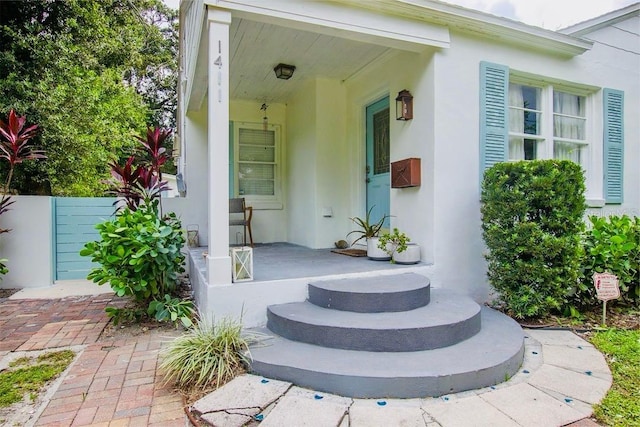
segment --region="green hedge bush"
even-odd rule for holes
[[[585,187],[583,173],[579,165],[569,161],[548,160],[501,163],[497,164],[485,172],[482,188],[481,204],[483,237],[489,250],[487,255],[489,280],[507,310],[516,318],[522,318],[547,315],[551,310],[561,308],[578,283],[583,254],[580,236],[585,226],[582,220],[585,209]]]
[[[588,307],[600,304],[595,295],[592,277],[595,272],[601,273],[606,271],[616,275],[619,280],[621,295],[620,302],[631,305],[637,305],[640,301],[640,218],[625,215],[604,217],[589,216],[590,226],[584,236],[584,245],[585,251],[583,279],[572,298],[572,303],[580,307]]]
[[[100,264],[89,272],[88,278],[100,285],[108,283],[118,296],[129,296],[150,315],[161,321],[169,320],[175,323],[179,321],[186,327],[190,326],[194,310],[191,301],[183,301],[173,297],[177,285],[178,277],[184,271],[183,264],[186,257],[180,252],[185,242],[180,221],[173,212],[160,217],[158,210],[158,199],[141,205],[135,210],[126,207],[113,218],[97,225],[101,240],[88,242],[80,252],[81,256],[90,256],[93,262]],[[112,309],[107,312],[117,320],[122,313],[117,309]]]

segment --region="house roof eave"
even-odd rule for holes
[[[561,33],[526,24],[521,22],[450,4],[435,0],[397,0],[393,2],[381,0],[374,0],[363,2],[356,0],[340,0],[341,3],[380,11],[386,13],[409,17],[431,23],[445,25],[463,32],[478,34],[483,36],[564,55],[577,56],[591,49],[593,44],[591,41],[581,39],[575,36]]]
[[[631,17],[640,15],[640,2],[638,2],[628,6],[608,13],[592,19],[587,20],[559,30],[560,33],[579,37],[597,30],[627,19]]]

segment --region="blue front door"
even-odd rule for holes
[[[385,215],[389,215],[390,211],[390,140],[389,127],[390,123],[389,108],[389,98],[385,97],[366,107],[366,155],[367,187],[366,195],[367,211],[373,207],[370,220],[376,222]],[[389,220],[387,219],[384,224],[384,228],[389,228]]]

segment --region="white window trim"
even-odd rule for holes
[[[239,195],[239,150],[240,136],[239,138],[240,129],[249,129],[260,130],[264,129],[263,123],[247,122],[234,122],[233,130],[234,132],[234,177],[234,197],[244,197],[247,205],[252,207],[255,210],[276,210],[283,209],[282,194],[282,178],[281,141],[281,125],[277,124],[268,124],[267,130],[274,131],[275,163],[274,196],[246,195]]]
[[[538,141],[536,149],[538,159],[554,159],[553,149],[555,140],[566,141],[562,138],[555,138],[553,130],[553,92],[556,91],[568,93],[585,97],[586,102],[585,109],[585,117],[586,121],[584,141],[565,140],[588,148],[584,152],[583,169],[585,170],[586,202],[589,207],[600,207],[605,205],[603,182],[603,154],[602,139],[598,137],[603,131],[603,116],[597,112],[601,110],[602,100],[602,91],[595,91],[592,87],[586,88],[551,81],[534,79],[521,76],[511,70],[509,77],[509,83],[535,87],[540,89],[541,121],[541,135],[519,134],[509,132],[509,136],[523,137]]]

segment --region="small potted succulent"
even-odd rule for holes
[[[394,228],[392,233],[386,233],[379,237],[378,248],[386,253],[391,260],[392,263],[405,264],[414,264],[420,262],[420,248],[418,245],[410,243],[410,239],[404,232],[400,232],[398,228]]]
[[[379,249],[378,238],[380,232],[386,219],[389,218],[389,215],[383,215],[377,222],[372,223],[370,218],[374,205],[368,210],[365,218],[354,217],[350,218],[359,228],[348,233],[347,237],[352,234],[360,235],[351,243],[354,245],[361,240],[365,239],[367,243],[367,255],[370,259],[377,260],[390,260],[392,257],[383,250]]]

